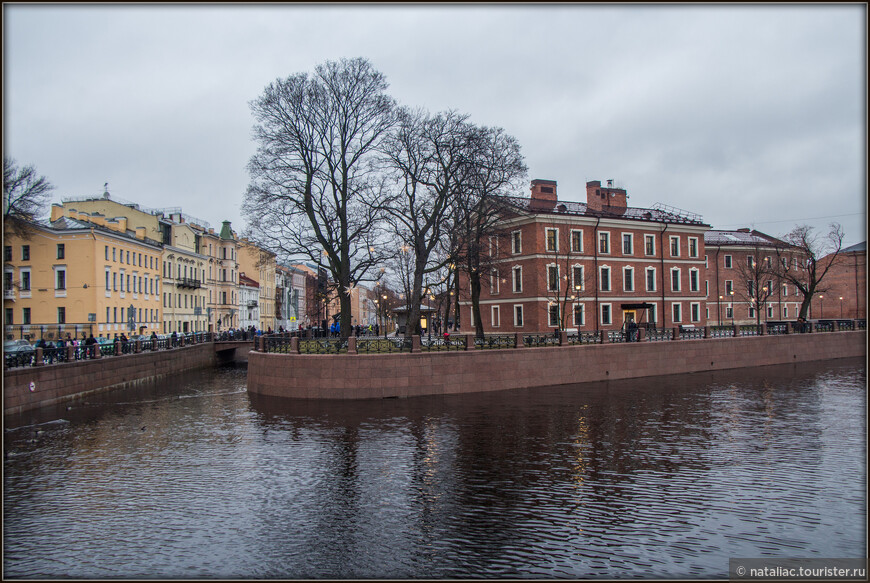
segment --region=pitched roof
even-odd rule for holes
[[[704,233],[705,245],[709,245],[720,246],[724,245],[745,246],[763,245],[767,246],[774,245],[785,245],[785,242],[759,231],[745,229],[743,230],[711,230]]]

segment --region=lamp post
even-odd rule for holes
[[[823,295],[821,295],[819,296],[820,300],[820,319],[824,319],[823,302]]]
[[[844,298],[842,296],[839,297],[840,305],[840,317],[842,320],[843,316],[843,306],[842,302]]]
[[[721,318],[721,304],[723,299],[723,295],[719,295],[719,302],[717,305],[717,317],[718,325],[720,326],[722,325]]]
[[[729,303],[731,310],[731,318],[732,326],[733,328],[734,322],[734,316],[733,295],[734,293],[733,290],[729,292],[730,298]]]

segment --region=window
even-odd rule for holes
[[[725,317],[733,319],[733,307],[729,306],[727,306],[725,310]]]
[[[30,257],[30,246],[28,245],[23,245],[22,248],[22,261],[29,261]]]
[[[783,284],[782,287],[782,295],[784,296],[788,296],[788,288],[787,284]]]
[[[730,255],[725,255],[724,258],[724,268],[728,269],[732,268],[732,256]]]
[[[754,318],[755,316],[755,307],[752,305],[750,305],[748,311],[748,317],[750,318]]]
[[[107,245],[104,247],[105,253],[105,260],[108,261],[109,259],[109,248]]]
[[[9,262],[13,261],[12,260],[12,247],[10,246],[5,246],[4,249],[4,261]]]
[[[14,312],[13,308],[5,308],[5,325],[13,325],[14,323]]]
[[[56,249],[57,259],[64,259],[65,257],[65,244],[57,244]]]
[[[573,304],[573,325],[579,328],[585,324],[584,304]]]
[[[788,306],[786,305],[787,306],[783,306],[783,318],[787,318],[789,317],[788,312]]]
[[[31,324],[31,309],[29,308],[22,308],[22,325],[27,325]]]
[[[66,272],[65,268],[55,268],[55,290],[66,290],[66,278],[65,276]]]
[[[571,251],[574,253],[583,253],[583,230],[571,230]]]
[[[657,310],[656,304],[651,304],[651,305],[648,309],[648,316],[649,322],[653,323],[657,322],[656,313],[656,309]]]
[[[767,317],[769,318],[773,318],[773,315],[774,309],[772,305],[768,305],[767,308]]]
[[[656,272],[655,268],[646,268],[646,291],[656,291]]]
[[[726,280],[725,283],[725,293],[730,296],[733,292],[733,281],[731,280]]]
[[[500,319],[499,306],[492,306],[492,327],[496,328],[500,327]]]
[[[690,279],[690,291],[695,292],[699,291],[699,273],[697,269],[690,269],[689,273]]]
[[[66,323],[65,312],[65,307],[58,307],[57,310],[57,323],[60,324],[64,324]]]
[[[625,267],[623,270],[623,290],[629,292],[634,291],[634,285],[633,281],[634,275],[634,269],[630,267]]]
[[[516,294],[522,292],[522,266],[515,266],[512,271],[513,280],[512,283],[513,290]]]
[[[644,243],[645,241],[644,249],[645,255],[650,256],[655,255],[655,237],[652,235],[644,235]]]
[[[693,258],[697,258],[699,256],[698,243],[698,239],[693,237],[688,237],[689,253],[689,257]]]
[[[117,251],[115,247],[112,247],[112,260],[113,262],[117,261],[116,251]]]
[[[127,251],[126,254],[126,263],[129,264],[130,264],[130,251]]]
[[[120,292],[123,293],[125,292],[125,279],[124,272],[125,271],[121,270],[119,280],[120,278]]]
[[[670,253],[671,257],[679,257],[679,236],[670,236]]]
[[[600,267],[600,291],[610,291],[611,287],[610,280],[610,267]]]
[[[498,295],[500,290],[499,270],[492,268],[490,276],[490,293],[493,295]]]
[[[676,268],[671,269],[671,285],[672,291],[680,291],[681,287],[680,286],[680,277],[681,279],[680,269]]]
[[[673,323],[677,323],[681,322],[681,303],[673,303],[672,306]]]
[[[106,323],[110,323],[111,321],[110,317],[111,315],[111,311],[110,307],[106,307]]]
[[[554,303],[548,304],[548,325],[551,327],[559,327],[560,323],[559,305]]]
[[[705,264],[705,268],[707,268],[709,267],[708,262],[708,257],[709,256],[705,255],[704,260]]]
[[[572,283],[575,293],[579,293],[585,289],[584,276],[584,267],[580,265],[574,265],[572,269],[573,282]]]
[[[523,309],[522,305],[514,305],[514,327],[523,327]]]
[[[14,275],[12,271],[4,271],[4,292],[7,294],[14,294],[14,286],[13,277]]]
[[[29,268],[27,269],[22,269],[20,273],[21,273],[21,291],[24,292],[31,291],[31,273]]]
[[[633,235],[629,233],[623,233],[622,235],[623,251],[622,251],[624,255],[633,255]]]
[[[756,282],[755,282],[751,280],[747,280],[746,283],[746,287],[748,294],[750,297],[754,297],[756,294]]]
[[[547,287],[548,291],[559,291],[559,271],[558,266],[552,264],[547,266]]]
[[[610,232],[600,232],[599,235],[599,253],[605,254],[609,254],[610,250]]]
[[[747,266],[751,269],[753,269],[755,265],[755,260],[754,256],[748,254],[747,259]]]
[[[112,287],[114,291],[118,291],[117,278],[118,274],[113,272],[112,275],[112,281],[113,283]]]
[[[692,322],[700,322],[700,303],[690,303],[690,318]]]
[[[601,304],[601,321],[603,325],[610,325],[612,322],[612,313],[611,304]]]
[[[558,229],[548,228],[546,230],[546,250],[552,252],[558,252]]]

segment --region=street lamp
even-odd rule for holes
[[[823,295],[820,295],[820,319],[824,319],[823,302]]]
[[[842,296],[839,297],[840,305],[840,317],[842,320],[843,316],[843,307],[842,302],[844,298]]]
[[[721,304],[723,299],[723,295],[719,295],[719,302],[717,305],[717,315],[718,325],[721,326]]]
[[[731,314],[732,328],[734,325],[734,314],[733,297],[734,293],[733,290],[729,292],[730,298],[729,303],[731,310]]]

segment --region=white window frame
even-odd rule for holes
[[[671,291],[676,292],[681,291],[681,268],[675,267],[670,270],[671,275],[670,279],[671,287]],[[675,272],[677,274],[676,279],[676,286],[674,286],[675,281],[674,276]]]
[[[580,327],[585,326],[585,304],[581,302],[575,302],[572,306],[572,317],[573,325],[579,328]],[[578,307],[580,311],[580,322],[577,321],[577,311]]]
[[[728,296],[732,295],[731,291],[732,292],[734,291],[733,280],[725,280],[725,295]]]
[[[23,267],[19,268],[20,288],[19,293],[19,297],[23,299],[32,298],[32,288],[33,286],[32,267]],[[27,274],[28,283],[29,287],[25,288],[25,274]]]
[[[600,254],[609,255],[611,251],[610,231],[598,231],[598,240],[595,242],[598,247],[598,253]],[[602,250],[602,242],[604,242],[604,246],[607,250]]]
[[[732,255],[728,254],[727,253],[724,257],[723,267],[726,269],[732,269],[733,267],[733,260]]]
[[[647,267],[645,270],[645,275],[646,279],[645,281],[646,291],[651,292],[656,290],[656,268],[652,267]],[[650,279],[650,272],[652,275],[652,279]],[[650,288],[650,281],[652,282],[652,286]]]
[[[547,291],[552,292],[560,292],[560,280],[559,265],[552,263],[546,265],[546,281]],[[551,270],[555,269],[555,277],[553,280],[551,277]],[[551,284],[555,283],[555,287]]]
[[[545,250],[548,252],[552,252],[559,253],[559,229],[552,227],[545,227]],[[549,245],[550,241],[550,232],[554,233],[553,242],[554,246],[555,247],[551,249]]]
[[[610,266],[604,265],[599,267],[599,291],[605,291],[607,292],[612,291],[612,274]],[[607,288],[604,287],[605,280],[604,275],[605,269],[607,273]]]
[[[513,293],[523,293],[522,276],[522,266],[518,265],[512,267],[512,289]]]
[[[699,243],[697,237],[688,237],[688,256],[691,258],[699,258]]]
[[[613,315],[612,304],[608,303],[602,303],[600,306],[600,319],[602,326],[607,325],[612,325]]]
[[[518,254],[522,253],[522,230],[516,230],[511,232],[511,254]]]
[[[621,232],[621,250],[623,255],[630,256],[634,256],[633,250],[634,242],[634,238],[633,233],[627,232]],[[629,250],[627,254],[625,250],[626,244],[625,238],[628,237],[628,244]]]
[[[655,236],[647,234],[648,235],[644,235],[644,255],[648,257],[654,257],[656,254],[655,240]],[[647,252],[647,245],[650,241],[652,244],[652,252],[650,253]]]
[[[698,268],[689,268],[689,274],[690,292],[696,292],[700,291],[700,279],[699,281],[700,274]]]
[[[788,318],[788,305],[783,305],[782,309],[783,311],[783,319]]]
[[[681,302],[672,302],[672,322],[675,324],[682,322],[682,315]]]
[[[700,322],[700,302],[690,302],[690,322]]]
[[[633,266],[625,266],[623,269],[623,291],[630,292],[635,292],[634,279],[634,271],[635,271]]]
[[[559,327],[561,322],[560,304],[557,302],[552,302],[547,304],[548,323],[548,327]],[[553,321],[553,308],[555,308],[555,324]]]
[[[583,235],[584,231],[580,229],[571,229],[570,232],[570,240],[569,244],[572,253],[576,253],[583,254]],[[575,234],[579,234],[579,249],[574,249]]]
[[[110,282],[111,278],[110,275],[111,271],[110,267],[105,267],[106,281],[105,297],[111,297],[111,293]]]
[[[680,240],[679,242],[680,236],[676,235],[669,236],[669,241],[670,257],[680,257]],[[676,253],[674,253],[674,245],[676,242]]]
[[[572,289],[575,293],[585,291],[585,267],[580,264],[574,264],[572,267]],[[577,281],[577,272],[578,268],[580,271],[580,282]]]
[[[500,328],[500,311],[498,305],[492,305],[491,308],[491,320],[493,328]]]
[[[500,291],[500,281],[499,272],[497,268],[492,268],[490,274],[490,295],[499,295]]]
[[[57,297],[67,297],[68,281],[67,265],[52,265],[55,291],[54,296]],[[63,273],[64,287],[62,288],[57,287],[58,283],[58,274],[62,272]]]
[[[523,304],[513,304],[513,311],[514,327],[519,328],[524,327],[524,321]],[[519,314],[519,318],[517,317]]]

